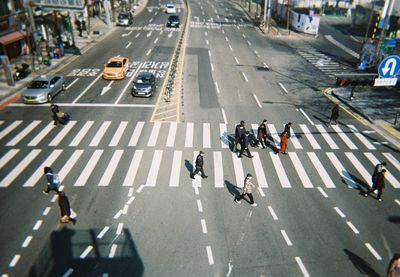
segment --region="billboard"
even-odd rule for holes
[[[60,8],[58,9],[67,8],[82,9],[84,6],[84,1],[86,0],[33,0],[34,5],[39,6],[45,7]]]

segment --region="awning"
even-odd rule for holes
[[[0,38],[0,44],[5,45],[7,45],[22,39],[27,36],[27,32],[23,31],[16,31],[18,32],[14,32],[1,37]]]

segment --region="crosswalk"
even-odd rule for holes
[[[176,123],[148,122],[140,121],[136,122],[126,121],[78,121],[72,120],[66,125],[54,126],[51,121],[34,120],[30,121],[16,120],[11,122],[5,121],[0,127],[0,146],[12,148],[25,147],[39,148],[44,147],[97,147],[101,148],[112,147],[150,147],[163,146],[169,148],[189,148],[198,147],[206,149],[211,148],[232,148],[233,144],[235,124],[215,123]],[[379,142],[372,138],[369,131],[364,134],[362,130],[358,130],[354,125],[334,125],[327,127],[323,124],[308,125],[304,124],[299,124],[292,127],[288,150],[293,149],[300,151],[305,151],[309,150],[318,151],[325,149],[338,150],[364,150],[375,151]],[[283,128],[283,124],[269,124],[266,125],[269,133],[269,139],[275,147],[279,147],[280,139],[279,135]],[[249,124],[249,128],[255,140],[258,124]]]

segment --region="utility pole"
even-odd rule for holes
[[[33,47],[31,47],[31,52],[32,58],[31,62],[32,70],[35,71],[35,58],[37,49],[36,34],[36,28],[35,21],[32,9],[32,1],[29,1],[27,4],[28,12],[28,16],[30,24],[30,33],[32,34],[33,40]]]
[[[389,28],[390,21],[393,10],[395,0],[385,0],[385,3],[381,13],[381,22],[379,27],[381,27],[381,31],[379,37],[378,43],[375,52],[375,56],[374,58],[376,62],[376,64],[380,63],[383,54],[381,50],[382,46],[387,34],[387,31]]]

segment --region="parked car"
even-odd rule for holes
[[[131,12],[123,12],[118,15],[117,25],[122,26],[130,26],[133,22],[133,16]]]
[[[179,28],[180,22],[179,16],[175,15],[171,15],[171,17],[170,15],[167,21],[167,27],[172,27]]]
[[[176,9],[175,5],[173,4],[168,4],[167,3],[166,8],[165,10],[167,14],[173,14],[177,12]]]
[[[153,94],[154,89],[156,88],[155,81],[155,77],[153,73],[149,72],[141,72],[136,78],[133,83],[131,90],[132,95],[138,97],[151,97]]]
[[[113,80],[120,79],[124,79],[128,71],[129,66],[129,62],[128,58],[115,56],[117,57],[113,57],[105,64],[104,65],[103,74],[103,78],[106,79]]]
[[[22,91],[22,96],[24,103],[42,103],[51,102],[56,95],[60,92],[66,89],[63,76],[59,75],[45,76],[47,75],[42,75],[33,79],[26,88]]]

